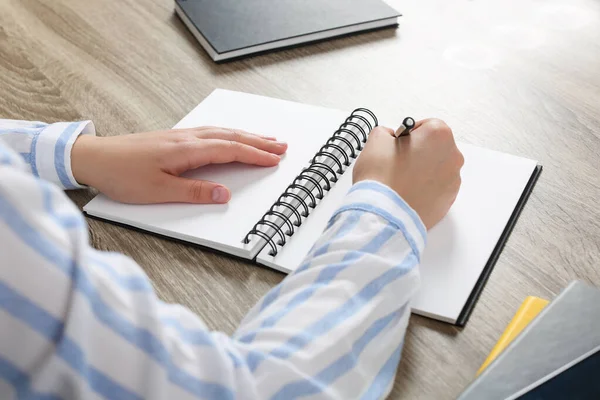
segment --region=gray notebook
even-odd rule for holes
[[[515,399],[541,386],[600,351],[600,290],[581,282],[577,281],[572,283],[526,327],[523,331],[501,354],[467,389],[458,399],[462,400],[476,400]]]
[[[293,46],[359,32],[393,26],[397,26],[399,14],[382,0],[249,0],[175,0],[175,11],[214,61],[223,61],[261,52]]]

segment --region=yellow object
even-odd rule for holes
[[[478,376],[511,342],[542,310],[549,302],[549,301],[536,297],[529,296],[524,301],[498,341],[477,373]]]

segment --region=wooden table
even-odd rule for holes
[[[219,65],[210,60],[173,12],[172,0],[1,0],[0,5],[0,117],[51,121],[93,119],[101,136],[169,128],[213,90],[219,87],[341,109],[365,106],[375,109],[384,121],[408,114],[418,117],[436,116],[446,120],[459,140],[536,159],[544,165],[544,171],[465,329],[461,329],[413,315],[392,398],[421,399],[453,399],[467,385],[523,299],[529,294],[552,298],[574,278],[600,284],[600,3],[592,0],[389,1],[404,14],[398,30],[385,30]],[[211,328],[231,333],[246,312],[268,289],[283,279],[282,274],[198,249],[96,221],[89,220],[90,234],[94,247],[126,253],[146,269],[162,299],[185,304],[201,316]],[[80,207],[92,198],[93,192],[82,191],[69,194]]]

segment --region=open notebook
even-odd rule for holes
[[[160,205],[129,205],[115,202],[100,194],[83,208],[89,216],[111,221],[227,253],[288,273],[299,265],[352,185],[351,168],[371,129],[378,124],[375,114],[366,109],[358,109],[351,113],[225,90],[216,90],[175,126],[181,128],[210,125],[234,128],[276,137],[289,143],[289,150],[277,167],[265,168],[235,164],[211,166],[187,173],[192,178],[207,179],[227,185],[232,191],[231,201],[225,205],[164,204]],[[427,245],[421,263],[422,286],[412,305],[413,312],[459,325],[464,325],[523,206],[541,170],[535,161],[463,144],[459,144],[466,160],[462,172],[462,186],[456,201],[448,215],[429,232]]]

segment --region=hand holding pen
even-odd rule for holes
[[[366,144],[355,164],[352,177],[354,183],[366,180],[372,180],[382,183],[397,193],[419,216],[427,229],[431,228],[445,216],[456,198],[461,182],[460,172],[464,159],[457,147],[451,129],[442,121],[434,118],[422,120],[413,125],[414,119],[406,119],[396,133],[390,128],[379,126],[372,131]],[[407,136],[412,125],[413,133],[407,138],[396,138],[400,135]]]

